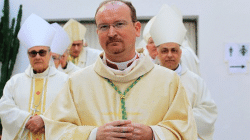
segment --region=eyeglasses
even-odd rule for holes
[[[46,55],[47,54],[47,50],[39,50],[38,52],[34,50],[27,53],[30,55],[28,56],[33,57],[37,57],[35,56],[39,53],[40,56],[42,57]]]
[[[82,47],[83,45],[83,43],[73,43],[72,45],[73,47],[76,46]]]
[[[110,26],[112,26],[117,30],[119,30],[123,28],[127,25],[128,25],[128,23],[124,21],[121,21],[117,22],[113,24],[102,24],[97,26],[97,28],[99,31],[103,31],[104,32],[109,30],[110,28]]]
[[[58,56],[60,57],[52,56],[53,61],[54,60],[58,60],[57,61],[61,59],[61,55]]]

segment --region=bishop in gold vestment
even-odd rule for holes
[[[87,67],[72,74],[67,84],[54,101],[43,117],[46,127],[45,131],[46,139],[85,140],[121,139],[132,140],[160,140],[190,139],[192,140],[197,139],[197,131],[191,107],[184,89],[180,82],[179,76],[175,72],[160,66],[153,64],[149,57],[135,51],[135,39],[140,36],[141,23],[136,20],[135,10],[132,3],[121,0],[103,1],[97,9],[95,18],[97,27],[97,32],[100,44],[104,50],[103,54],[99,56],[94,64]]]
[[[191,107],[184,89],[179,80],[180,80],[176,73],[163,67],[153,64],[148,56],[141,54],[139,60],[134,65],[128,73],[124,75],[120,75],[115,73],[107,66],[103,62],[100,57],[95,64],[85,69],[75,72],[70,79],[68,84],[62,91],[45,114],[48,119],[44,119],[46,127],[45,133],[47,139],[57,139],[92,140],[90,133],[96,128],[108,122],[118,120],[122,120],[122,113],[120,100],[120,96],[108,82],[105,78],[110,80],[123,92],[139,77],[143,75],[140,81],[129,90],[125,97],[125,102],[127,113],[127,119],[137,123],[148,125],[153,129],[155,137],[162,140],[169,139],[196,139],[197,136],[196,129]]]

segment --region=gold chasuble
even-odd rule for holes
[[[32,80],[30,96],[29,112],[33,115],[31,116],[38,115],[42,115],[45,110],[46,96],[47,82],[46,78],[33,78]],[[28,134],[28,139],[31,140],[44,140],[44,134],[40,134],[39,132],[36,134],[34,134],[30,132]]]
[[[107,78],[105,78],[108,82],[115,90],[120,96],[121,103],[120,106],[121,106],[122,114],[122,120],[127,120],[127,115],[125,103],[125,98],[127,97],[125,97],[127,92],[129,92],[129,91],[141,78],[142,76],[143,78],[143,75],[141,76],[128,87],[124,92],[123,94],[120,90],[119,90],[117,86],[115,86],[113,82]],[[121,115],[120,111],[121,112],[119,109],[119,115],[120,113]]]
[[[163,67],[153,64],[149,57],[139,53],[139,57],[138,61],[135,60],[128,68],[122,71],[122,74],[104,64],[102,57],[102,53],[94,64],[87,67],[72,74],[68,81],[68,85],[64,87],[44,114],[43,119],[46,127],[45,134],[47,140],[95,140],[98,127],[102,126],[107,123],[119,120],[130,120],[134,123],[138,123],[150,126],[153,131],[155,140],[193,140],[197,139],[197,130],[191,107],[184,89],[177,74],[173,71]]]

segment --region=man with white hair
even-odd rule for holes
[[[18,38],[23,46],[27,47],[27,53],[29,58],[30,64],[23,74],[21,73],[13,76],[6,84],[3,91],[3,95],[0,101],[0,116],[3,127],[3,133],[2,140],[24,139],[41,140],[45,138],[44,133],[45,129],[43,120],[41,116],[47,109],[55,98],[57,94],[61,89],[68,79],[68,75],[64,73],[58,71],[50,62],[51,55],[50,48],[55,32],[54,28],[47,22],[41,18],[34,14],[31,14],[26,20],[22,26],[18,34]]]
[[[71,43],[70,49],[69,50],[69,54],[70,54],[68,59],[74,63],[77,66],[81,68],[83,68],[90,65],[94,63],[101,52],[100,50],[95,49],[88,47],[86,47],[86,41],[84,37],[87,29],[86,28],[85,26],[73,19],[70,19],[63,27],[64,31],[65,30],[69,36]]]
[[[150,33],[157,47],[158,52],[158,56],[161,65],[174,71],[179,75],[182,83],[185,89],[193,109],[193,111],[196,122],[198,134],[199,139],[209,140],[213,139],[214,125],[217,118],[217,108],[214,101],[211,96],[203,79],[199,76],[188,69],[185,64],[182,63],[181,59],[182,51],[180,46],[183,42],[186,32],[186,30],[183,24],[182,20],[179,19],[178,16],[172,8],[167,5],[163,5],[160,11],[157,15],[155,20],[151,26]]]
[[[68,55],[68,51],[67,49],[71,43],[70,42],[68,35],[60,25],[56,23],[51,24],[51,26],[53,26],[56,31],[56,33],[51,46],[52,57],[56,68],[60,71],[65,72],[65,73],[70,75],[74,72],[78,70],[80,70],[80,68],[75,65],[70,61],[67,60]]]

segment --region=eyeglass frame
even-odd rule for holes
[[[27,52],[29,56],[29,57],[34,58],[37,56],[38,53],[40,57],[45,57],[47,54],[47,52],[50,52],[50,49],[46,50],[42,49],[38,51],[32,50],[34,51],[29,51]],[[44,56],[43,54],[44,52]],[[43,51],[43,52],[42,53],[42,51]],[[33,52],[33,53],[32,54],[32,52]],[[34,56],[33,57],[33,55],[34,55]]]
[[[61,59],[62,55],[59,55],[59,58],[55,58],[52,56],[53,61],[54,60],[58,60],[57,61]]]
[[[99,31],[106,32],[110,29],[110,26],[113,26],[114,28],[114,29],[118,30],[122,29],[129,24],[127,21],[118,21],[112,24],[101,24],[97,25],[97,28]],[[121,24],[122,23],[122,25],[118,25]],[[103,27],[106,26],[105,28]]]
[[[75,47],[76,46],[83,47],[83,43],[72,43],[72,45],[70,46]]]

